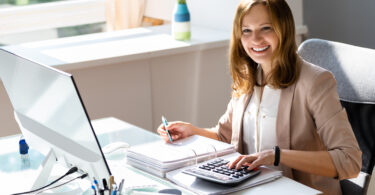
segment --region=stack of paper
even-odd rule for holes
[[[195,135],[184,139],[176,141],[171,144],[163,141],[158,141],[136,146],[129,149],[127,153],[127,163],[133,166],[143,170],[161,177],[165,177],[165,173],[169,172],[176,169],[196,164],[203,161],[233,153],[235,152],[234,146],[226,143],[200,136]]]

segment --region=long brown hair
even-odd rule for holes
[[[266,79],[267,83],[276,88],[285,88],[293,84],[298,79],[299,73],[299,67],[297,63],[297,47],[295,39],[295,29],[293,15],[287,3],[283,0],[242,0],[238,6],[235,14],[229,52],[231,74],[233,82],[232,86],[233,90],[233,95],[237,97],[243,94],[252,93],[254,86],[257,85],[256,80],[256,72],[258,64],[248,56],[241,42],[242,31],[241,29],[243,17],[248,14],[251,8],[258,4],[263,4],[268,8],[272,25],[278,38],[278,45],[272,57],[272,68]]]

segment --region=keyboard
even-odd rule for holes
[[[205,180],[221,184],[228,185],[236,185],[242,182],[259,174],[261,171],[257,169],[247,170],[248,166],[242,166],[240,170],[234,169],[229,169],[226,165],[229,161],[220,158],[216,158],[207,162],[194,167],[183,170],[183,173],[189,174]]]

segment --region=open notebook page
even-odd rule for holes
[[[196,135],[184,139],[176,141],[172,143],[166,143],[163,141],[159,141],[145,144],[134,147],[128,150],[128,156],[134,158],[147,160],[151,160],[157,161],[161,163],[170,163],[207,155],[212,154],[219,153],[228,153],[235,152],[234,146],[229,144],[208,138]]]

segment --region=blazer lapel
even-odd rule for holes
[[[237,151],[242,154],[243,152],[243,142],[242,137],[243,119],[244,113],[247,106],[250,100],[251,95],[247,94],[243,95],[239,98],[237,106],[238,106],[238,112],[234,112],[232,122],[233,120],[232,131],[232,138],[231,143],[235,146]]]
[[[280,148],[286,149],[290,149],[290,123],[291,123],[290,119],[292,103],[294,95],[295,87],[295,83],[287,88],[281,90],[280,99],[278,108],[278,112],[276,122],[276,127],[277,143]]]
[[[291,110],[295,89],[295,83],[287,88],[282,90],[280,95],[280,99],[278,108],[278,112],[276,122],[276,128],[277,144],[280,148],[281,149],[290,149],[291,141],[290,132],[291,114]],[[293,174],[292,170],[288,167],[281,165],[280,164],[280,169],[283,171],[283,175],[289,177],[289,178],[293,178]]]
[[[296,85],[297,81],[292,85],[286,88],[281,90],[280,98],[279,102],[278,111],[276,122],[276,130],[277,142],[278,146],[282,149],[290,149],[291,143],[290,129],[291,119],[291,111]],[[297,57],[297,64],[301,69],[301,64],[303,64],[303,60],[299,57],[298,59]]]

